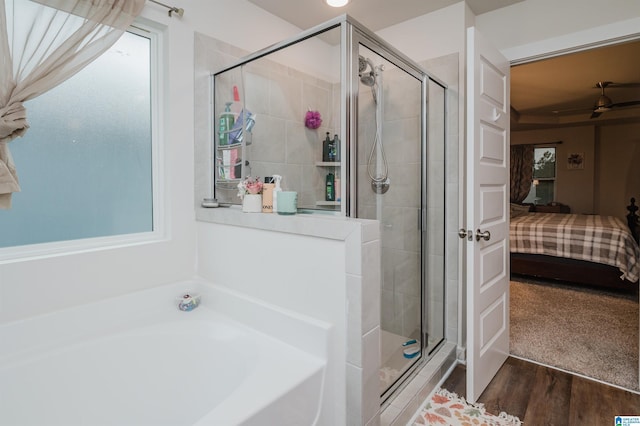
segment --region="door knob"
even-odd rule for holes
[[[480,241],[482,239],[485,241],[489,241],[491,236],[490,232],[488,231],[486,231],[482,232],[479,228],[476,232],[476,241]]]
[[[470,241],[472,241],[473,236],[472,238],[473,231],[471,230],[466,230],[462,228],[460,230],[459,228],[458,234],[461,239],[465,239],[466,238]]]

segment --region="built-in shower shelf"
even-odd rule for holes
[[[319,206],[340,206],[341,202],[339,201],[316,201],[316,205]]]
[[[319,161],[315,163],[316,166],[321,167],[339,167],[341,164],[341,162],[327,162]]]

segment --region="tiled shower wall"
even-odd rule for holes
[[[317,167],[315,163],[322,160],[322,143],[327,131],[332,136],[338,132],[332,109],[332,84],[272,62],[267,77],[257,73],[253,65],[246,75],[247,105],[258,115],[252,144],[248,148],[248,158],[251,159],[250,173],[255,176],[270,176],[277,174],[284,176],[283,185],[284,189],[297,191],[299,208],[316,208],[316,200],[324,200],[325,175],[322,168]],[[304,126],[304,117],[308,109],[320,112],[323,118],[322,126],[317,129],[310,129]],[[268,99],[266,105],[259,99]]]
[[[359,211],[361,217],[376,218],[381,221],[382,267],[383,275],[381,295],[381,329],[407,337],[419,337],[421,320],[420,257],[420,234],[417,228],[420,200],[420,97],[419,84],[408,86],[403,78],[407,78],[403,71],[388,66],[382,73],[383,89],[382,142],[388,163],[391,185],[387,193],[380,195],[374,193],[369,186],[370,179],[367,170],[368,157],[375,138],[375,103],[368,87],[360,85],[359,97],[358,146]]]
[[[265,57],[253,61],[242,67],[242,73],[239,67],[225,73],[225,82],[217,87],[217,110],[222,112],[225,102],[233,100],[232,86],[237,85],[246,108],[256,117],[251,142],[244,154],[249,163],[245,168],[245,175],[261,177],[277,175],[283,176],[282,185],[284,190],[298,191],[298,208],[317,208],[316,201],[324,201],[326,172],[335,170],[316,166],[315,162],[322,161],[322,143],[328,131],[332,139],[339,131],[339,99],[334,99],[336,83],[292,68]],[[314,129],[306,128],[304,120],[307,110],[319,111],[323,119],[321,127]],[[228,202],[239,202],[236,188],[230,184],[227,190],[218,189],[218,198]],[[334,74],[339,75],[339,57],[327,67],[337,67]],[[222,67],[210,68],[214,72]]]

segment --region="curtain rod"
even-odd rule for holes
[[[176,6],[170,6],[155,0],[148,0],[151,2],[159,5],[168,9],[168,16],[172,18],[172,13],[176,13],[181,18],[184,14],[184,9],[175,7]]]

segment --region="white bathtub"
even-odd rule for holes
[[[7,425],[252,425],[316,425],[322,401],[326,367],[329,326],[324,323],[284,311],[202,281],[189,281],[0,326],[0,425]],[[190,312],[181,312],[175,299],[186,292],[199,293],[202,297],[201,306]]]

